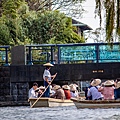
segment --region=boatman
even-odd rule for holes
[[[47,64],[42,65],[46,67],[43,74],[44,84],[45,87],[48,87],[45,92],[44,95],[46,97],[50,97],[50,89],[51,79],[54,79],[56,77],[56,73],[55,75],[51,75],[50,72],[50,68],[53,66],[55,66],[50,63],[45,63]]]

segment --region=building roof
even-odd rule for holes
[[[72,22],[73,26],[77,26],[83,31],[88,30],[92,30],[92,28],[86,24],[85,24],[74,19],[72,19]]]

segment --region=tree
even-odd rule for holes
[[[30,40],[31,38],[34,42],[35,43],[40,43],[38,44],[47,43],[77,43],[84,42],[84,40],[80,38],[80,36],[76,34],[73,30],[72,26],[72,22],[71,18],[66,17],[65,14],[61,13],[57,11],[47,11],[43,13],[38,13],[38,17],[32,21],[31,26],[29,23],[28,27]]]
[[[100,27],[101,28],[97,28],[94,30],[92,30],[84,32],[85,40],[87,41],[88,40],[92,40],[92,43],[94,41],[95,43],[99,43],[103,42],[101,43],[105,42],[103,43],[107,42],[105,40],[106,38],[105,33],[105,29]]]
[[[0,39],[2,39],[2,41],[0,44],[6,43],[6,44],[15,45],[24,44],[27,42],[32,43],[36,43],[40,44],[45,43],[69,43],[84,42],[84,39],[83,39],[78,35],[73,30],[71,18],[64,16],[66,15],[57,11],[44,11],[44,13],[41,13],[41,11],[37,11],[37,12],[33,10],[29,11],[29,7],[27,5],[24,0],[16,0],[14,3],[14,0],[7,0],[3,2],[3,9],[1,20],[1,24],[2,24],[0,29],[2,29],[0,33],[2,38],[4,34],[5,36],[5,37]],[[7,31],[7,33],[4,32]],[[7,38],[7,42],[6,41]]]
[[[0,45],[7,45],[11,42],[9,41],[12,41],[12,38],[11,38],[9,29],[7,25],[5,24],[4,23],[1,19],[0,22]]]
[[[46,10],[57,10],[62,11],[68,15],[73,17],[77,16],[81,16],[84,11],[83,7],[82,6],[82,2],[87,1],[85,0],[25,0],[26,1],[27,2],[30,9],[31,10],[39,11],[44,12]],[[0,0],[0,15],[1,15],[3,11],[3,7],[2,9],[3,5],[2,4],[6,2],[6,3],[10,0]],[[17,2],[18,0],[11,0],[14,2]],[[20,0],[18,1],[22,1],[20,3],[23,1],[24,1],[24,0]]]
[[[27,42],[25,41],[30,42],[29,38],[26,35],[26,30],[27,32],[26,28],[23,28],[22,25],[24,23],[22,17],[20,17],[29,12],[28,6],[27,5],[24,0],[15,0],[17,1],[11,0],[5,0],[4,2],[3,0],[2,10],[2,14],[0,23],[1,25],[0,29],[3,29],[0,31],[0,35],[2,38],[1,37],[2,42],[0,42],[0,44],[4,45],[5,44],[15,45],[22,44],[26,43]],[[7,34],[6,32],[7,30]]]
[[[41,11],[41,12],[47,10],[56,10],[63,11],[65,14],[73,17],[74,15],[74,17],[77,16],[81,16],[84,10],[82,6],[82,2],[87,1],[85,0],[26,0],[26,1],[28,4],[30,8],[30,10]]]
[[[100,26],[102,22],[102,16],[103,18],[102,14],[105,13],[104,15],[105,21],[106,37],[106,41],[112,43],[117,40],[116,39],[116,37],[119,41],[120,39],[120,0],[95,0],[96,2],[96,9],[95,11],[98,16],[99,16],[100,20]]]

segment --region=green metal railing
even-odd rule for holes
[[[55,62],[57,64],[66,63],[70,64],[71,63],[93,63],[110,62],[120,62],[120,43],[113,43],[112,45],[105,43],[83,43],[79,44],[50,44],[32,45],[26,46],[27,48],[28,53],[27,62],[28,64],[32,64],[36,62],[36,63],[39,62],[43,63],[44,62],[50,62],[54,63]],[[35,50],[37,54],[38,54],[36,58],[34,56]],[[56,55],[57,57],[57,58],[55,57]]]

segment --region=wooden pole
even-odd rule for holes
[[[50,85],[50,83],[45,89],[44,91],[37,99],[33,104],[31,107],[32,109],[33,107],[38,101],[42,96],[48,88]],[[52,80],[53,81],[55,77],[54,77],[51,81],[52,84]],[[55,76],[58,74],[56,72]]]

